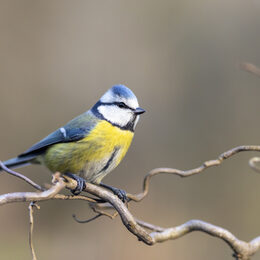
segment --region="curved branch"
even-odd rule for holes
[[[96,185],[90,183],[86,183],[86,186],[85,191],[102,199],[110,203],[119,214],[123,223],[129,231],[139,238],[138,239],[149,245],[153,245],[153,240],[149,235],[142,227],[138,225],[131,213],[129,211],[125,204],[115,195],[109,191],[103,188]]]
[[[164,231],[160,232],[153,232],[149,234],[153,239],[155,243],[162,242],[173,239],[176,239],[194,231],[199,231],[204,232],[210,235],[221,239],[225,241],[230,247],[234,251],[236,259],[249,259],[260,247],[260,236],[249,242],[242,241],[235,237],[232,233],[225,229],[200,220],[191,220],[181,225],[171,228],[164,229]]]
[[[138,224],[143,227],[152,231],[162,232],[166,230],[167,229],[151,224],[152,223],[148,223],[138,219],[135,219]]]
[[[84,220],[79,220],[75,214],[72,215],[73,219],[77,222],[82,224],[82,223],[86,224],[84,223],[88,223],[102,216],[103,214],[100,213],[91,218]]]
[[[0,195],[0,205],[16,202],[28,202],[39,201],[48,200],[52,198],[63,189],[66,185],[66,184],[63,180],[63,178],[58,178],[58,181],[49,189],[42,192],[17,192]]]
[[[32,186],[36,189],[42,191],[46,190],[40,186],[27,177],[6,167],[3,163],[4,162],[0,161],[0,169],[1,169],[6,172],[10,174],[23,180]]]
[[[212,236],[216,237],[225,241],[234,252],[235,259],[247,260],[258,250],[260,249],[260,236],[256,238],[249,242],[245,242],[240,240],[236,237],[229,231],[225,229],[200,220],[191,220],[181,225],[175,227],[169,228],[163,228],[134,218],[129,211],[126,205],[116,196],[110,192],[98,186],[88,183],[87,182],[85,191],[86,191],[107,201],[114,207],[119,214],[123,223],[131,233],[138,237],[138,239],[142,241],[148,245],[153,245],[157,243],[164,242],[168,240],[176,239],[181,237],[193,231],[199,231],[204,232]],[[149,229],[155,231],[150,233],[149,233],[144,229],[142,227]],[[103,212],[99,211],[99,214],[108,215]],[[72,182],[70,185],[75,186]]]
[[[145,177],[143,183],[143,190],[141,193],[137,194],[127,194],[128,198],[136,202],[140,202],[143,198],[147,196],[149,189],[150,181],[152,177],[157,175],[160,174],[173,174],[182,177],[188,177],[202,172],[206,169],[211,167],[220,165],[224,160],[229,158],[240,152],[251,151],[260,151],[260,146],[256,145],[243,145],[231,149],[219,155],[217,159],[205,161],[202,165],[196,168],[189,170],[182,170],[171,168],[156,168],[150,171]]]

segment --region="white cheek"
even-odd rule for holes
[[[104,118],[112,123],[116,124],[122,127],[126,126],[132,119],[132,115],[131,111],[124,109],[122,109],[116,106],[110,105],[111,106],[107,106],[103,105],[105,106],[100,106],[99,105],[98,110],[104,117]]]

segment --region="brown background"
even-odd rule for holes
[[[123,83],[130,87],[138,97],[140,103],[147,111],[138,125],[134,142],[126,157],[118,168],[106,178],[105,182],[132,192],[140,191],[143,177],[153,167],[171,167],[183,169],[190,169],[232,147],[243,144],[259,144],[260,133],[259,107],[260,79],[238,69],[237,63],[247,60],[260,66],[260,5],[258,0],[188,0],[160,1],[148,0],[116,1],[0,0],[0,117],[1,123],[0,148],[0,158],[4,160],[24,151],[41,138],[92,106],[108,88],[117,83]],[[259,175],[248,168],[248,159],[255,154],[245,153],[236,156],[223,164],[202,174],[185,179],[164,175],[153,179],[149,195],[141,204],[132,204],[131,209],[135,216],[164,227],[178,225],[190,219],[200,219],[225,227],[244,240],[249,240],[260,234]],[[36,212],[35,245],[39,259],[188,259],[231,259],[231,250],[221,241],[198,232],[191,234],[180,239],[149,247],[141,243],[123,227],[119,219],[113,221],[101,218],[89,224],[81,225],[73,221],[71,215],[75,212],[82,220],[93,215],[85,202],[67,201],[51,201],[42,203],[40,212]],[[0,259],[31,259],[28,244],[28,217],[27,204],[14,204],[0,207]],[[27,184],[6,174],[1,174],[0,193],[32,190]],[[32,166],[19,170],[41,184],[49,182],[51,176],[44,167]],[[259,252],[254,259],[260,258]]]

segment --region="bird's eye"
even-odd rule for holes
[[[126,104],[122,102],[119,102],[118,105],[118,107],[123,108],[128,108]]]

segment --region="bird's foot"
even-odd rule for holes
[[[121,200],[123,201],[121,202],[125,202],[124,203],[128,201],[128,197],[127,196],[126,191],[122,190],[123,189],[116,188],[112,186],[102,183],[100,183],[100,187],[101,186],[110,190]]]
[[[75,180],[76,182],[77,180],[77,187],[75,189],[71,190],[71,193],[74,195],[79,195],[86,187],[86,183],[84,178],[83,180],[83,178],[71,173],[66,173],[65,175]]]

